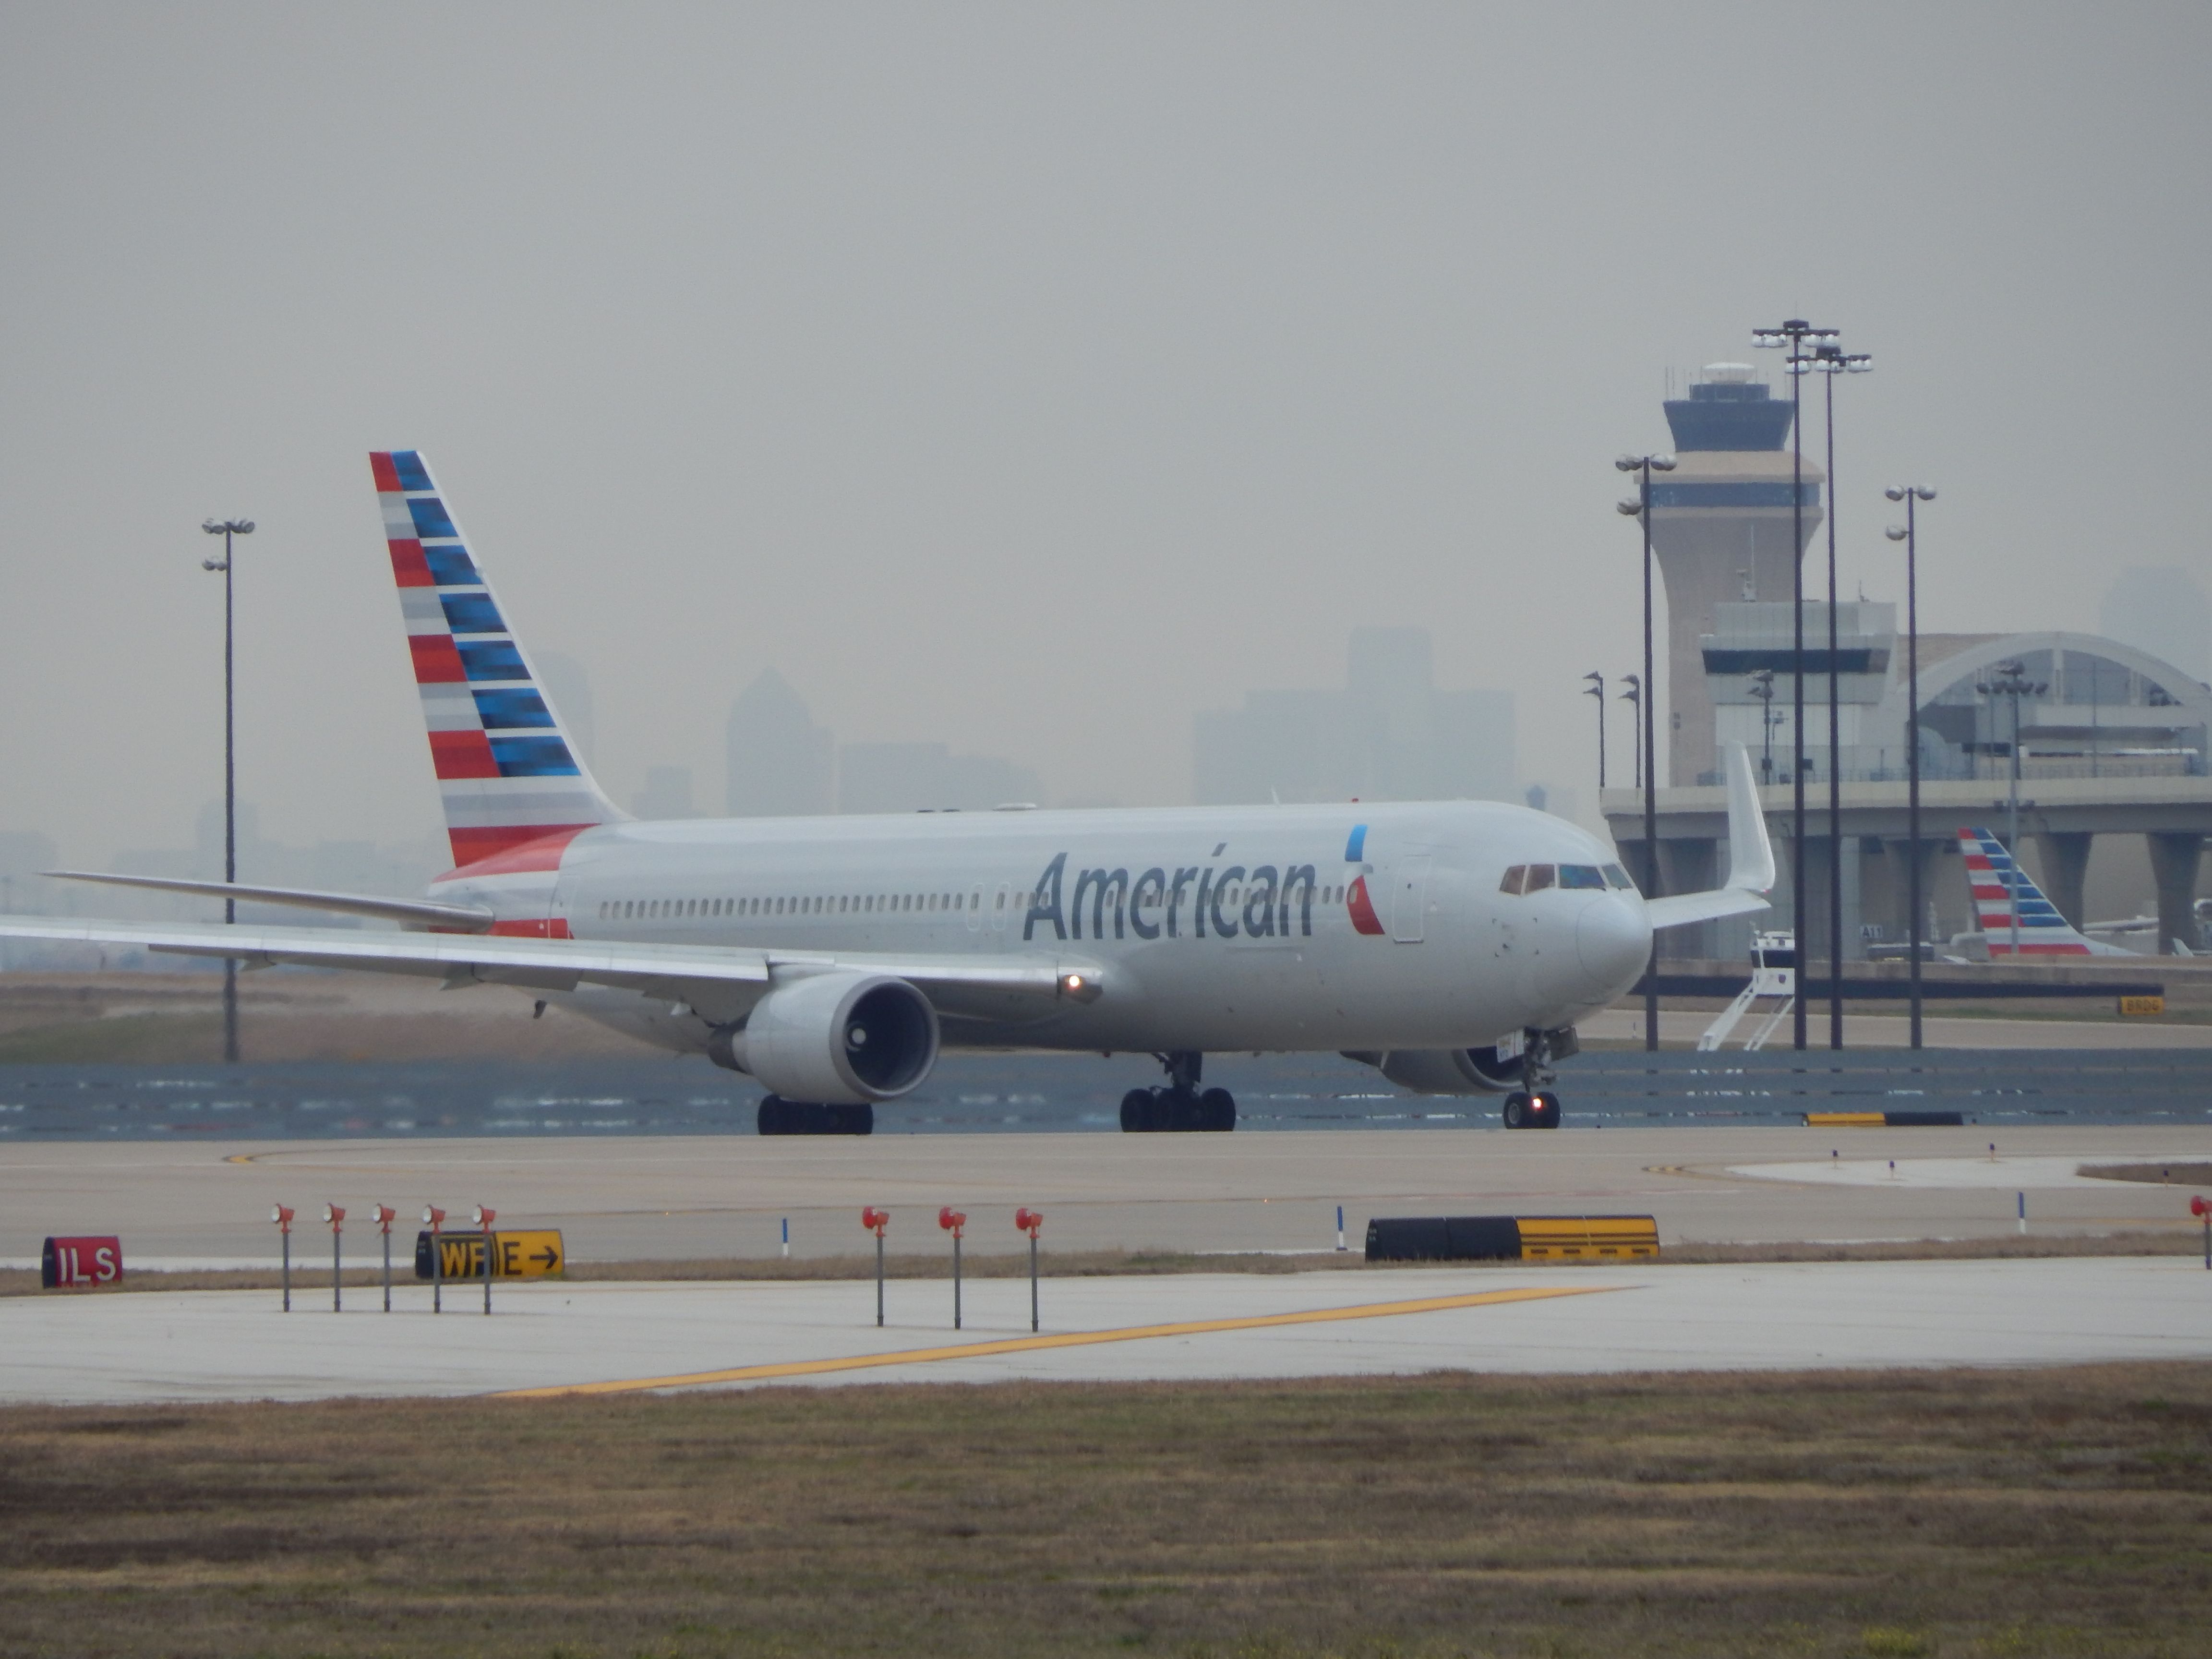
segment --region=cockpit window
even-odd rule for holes
[[[1547,864],[1528,866],[1522,892],[1532,893],[1553,886],[1556,875],[1555,866]]]
[[[1615,863],[1604,866],[1603,872],[1608,886],[1620,890],[1633,890],[1634,883],[1622,866]]]
[[[1606,884],[1605,878],[1597,866],[1577,865],[1564,865],[1559,867],[1559,885],[1565,889],[1585,890],[1603,890]]]
[[[1508,868],[1501,883],[1499,891],[1516,896],[1523,890],[1523,883],[1527,870],[1526,865],[1517,865]]]

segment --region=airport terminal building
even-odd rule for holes
[[[2023,855],[2039,865],[2045,890],[2071,922],[2084,924],[2084,884],[2099,836],[2142,836],[2156,891],[2156,927],[2126,942],[2134,949],[2203,948],[2193,908],[2204,836],[2212,832],[2212,779],[2206,771],[2212,690],[2173,664],[2116,641],[2083,632],[1920,635],[1918,652],[1924,891],[1930,898],[1928,935],[1942,939],[1972,925],[1954,834],[1971,823],[2006,835],[2015,766]],[[1666,586],[1671,714],[1659,801],[1659,861],[1664,891],[1711,886],[1726,858],[1720,745],[1742,742],[1758,770],[1778,844],[1791,832],[1790,769],[1796,758],[1790,556],[1801,556],[1823,519],[1820,470],[1808,462],[1796,478],[1787,444],[1791,409],[1741,365],[1720,365],[1665,407],[1680,464],[1652,489],[1652,541]],[[1829,866],[1840,855],[1847,958],[1906,936],[1907,646],[1896,605],[1862,600],[1836,608],[1836,746],[1830,748],[1828,605],[1808,599],[1805,607],[1804,764],[1808,796],[1808,944],[1826,955]],[[1680,957],[1742,955],[1748,922],[1681,929],[1664,945]],[[1608,789],[1601,809],[1623,853],[1638,859],[1644,834],[1639,791]],[[1827,784],[1841,781],[1842,836],[1828,837]],[[1777,912],[1788,915],[1786,846]]]

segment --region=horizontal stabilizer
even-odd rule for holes
[[[419,900],[403,900],[328,891],[64,870],[43,872],[52,878],[169,891],[250,902],[290,906],[388,920],[415,928],[434,927],[471,933],[488,932],[495,918],[483,908]]]

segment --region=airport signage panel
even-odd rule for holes
[[[567,1257],[559,1230],[496,1231],[489,1235],[493,1279],[526,1279],[557,1275],[564,1270]],[[426,1282],[436,1278],[447,1281],[480,1280],[484,1275],[486,1235],[480,1231],[431,1233],[428,1229],[418,1231],[415,1257],[416,1279]],[[433,1265],[434,1238],[437,1256],[435,1270]]]
[[[46,1288],[70,1288],[112,1284],[119,1280],[123,1272],[123,1259],[119,1239],[114,1236],[46,1237],[41,1253],[41,1285]]]
[[[2162,995],[2122,995],[2118,1000],[2118,1013],[2124,1017],[2152,1017],[2163,1015],[2165,1012],[2165,1000]]]

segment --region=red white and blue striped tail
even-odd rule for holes
[[[417,451],[374,452],[370,458],[456,867],[491,861],[552,869],[561,848],[582,830],[622,817],[592,781],[537,679],[473,552]]]
[[[2016,894],[2018,919],[2017,956],[2084,956],[2096,953],[2087,938],[2074,928],[2016,863],[2000,841],[1984,828],[1961,828],[1957,831],[1975,907],[1978,927],[1991,957],[2014,956],[2014,905]]]

